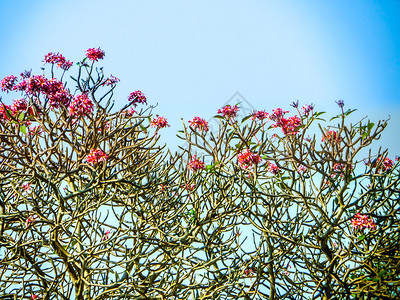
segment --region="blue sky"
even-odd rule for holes
[[[0,78],[32,68],[34,73],[39,73],[44,55],[49,52],[61,52],[66,58],[75,62],[83,58],[86,48],[101,47],[106,53],[105,59],[98,65],[104,65],[106,74],[113,74],[121,79],[116,94],[117,105],[122,107],[131,91],[139,89],[146,94],[150,103],[159,103],[154,112],[167,117],[171,127],[163,130],[163,140],[173,144],[180,143],[174,139],[175,132],[181,129],[181,117],[185,122],[195,116],[209,118],[238,90],[252,106],[269,111],[277,107],[290,108],[289,104],[298,98],[302,104],[315,103],[318,110],[337,112],[336,100],[343,99],[347,108],[359,108],[356,118],[367,116],[375,120],[392,115],[391,123],[382,138],[380,145],[392,148],[391,153],[398,154],[400,143],[398,138],[400,103],[400,0],[374,1],[370,0],[334,1],[292,0],[270,1],[253,0],[241,1],[216,0],[170,1],[102,1],[8,1],[0,0],[0,20],[2,41],[0,51]],[[8,101],[7,95],[3,95],[4,101]]]

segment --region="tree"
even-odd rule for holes
[[[286,118],[287,111],[278,108],[269,114],[261,110],[239,121],[237,115],[239,106],[226,106],[214,117],[220,124],[218,131],[212,132],[204,119],[195,116],[178,134],[189,145],[179,153],[172,153],[157,143],[162,128],[169,126],[166,118],[152,115],[153,106],[136,112],[137,105],[148,103],[141,91],[130,93],[126,107],[114,110],[113,92],[119,80],[113,76],[107,77],[95,64],[105,56],[102,49],[87,49],[85,59],[78,63],[78,77],[70,77],[76,86],[69,90],[63,75],[73,65],[60,54],[49,53],[43,61],[51,65],[50,78],[26,72],[19,77],[8,76],[0,82],[4,92],[20,92],[23,98],[0,107],[1,162],[0,173],[0,290],[4,297],[43,299],[360,299],[395,299],[399,297],[399,166],[387,157],[387,150],[374,154],[365,152],[387,126],[386,120],[375,124],[363,120],[355,124],[346,122],[352,110],[344,111],[344,102],[337,102],[342,112],[327,123],[311,104],[299,108],[298,102],[292,104],[299,114]],[[60,80],[54,78],[60,72]]]

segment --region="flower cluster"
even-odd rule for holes
[[[57,64],[57,66],[66,71],[67,70],[71,67],[73,63],[70,61],[66,60],[64,56],[58,53],[51,53],[51,52],[46,55],[45,54],[44,62],[46,63]]]
[[[105,52],[99,48],[88,48],[90,49],[86,50],[86,57],[90,60],[94,62],[94,61],[98,61],[99,59],[103,59],[104,55],[105,57]]]
[[[72,102],[69,107],[69,111],[71,116],[77,118],[81,116],[91,114],[93,111],[93,103],[91,99],[90,100],[87,94],[82,94],[77,96],[76,96],[74,100]]]
[[[31,215],[26,219],[25,224],[26,229],[28,227],[35,222],[38,217],[37,215]]]
[[[128,117],[132,117],[135,113],[136,115],[136,112],[133,107],[129,108],[128,110],[124,110],[123,112],[124,116],[128,118]]]
[[[193,119],[188,121],[190,123],[190,127],[192,127],[194,129],[198,128],[202,131],[209,131],[208,121],[207,123],[205,120],[205,119],[198,117],[194,117]]]
[[[261,121],[265,119],[269,119],[269,117],[270,117],[268,113],[264,111],[257,111],[252,114],[252,118],[250,119],[255,120],[257,119]]]
[[[259,155],[253,153],[248,149],[246,149],[242,151],[242,152],[238,154],[238,162],[243,169],[248,169],[252,167],[253,165],[257,165],[262,159]]]
[[[341,137],[339,135],[336,131],[326,131],[323,135],[322,137],[322,141],[340,142],[341,141]]]
[[[165,128],[166,127],[170,127],[170,125],[168,123],[166,118],[165,117],[161,117],[157,116],[157,117],[153,119],[150,126],[153,127],[157,127],[157,129]]]
[[[384,172],[385,171],[389,170],[393,168],[394,164],[393,160],[389,159],[388,157],[384,158],[383,157],[379,157],[372,163],[372,167],[376,167],[378,172],[379,172],[382,168]]]
[[[362,230],[365,228],[373,229],[374,230],[376,229],[376,225],[373,219],[369,217],[366,215],[362,215],[359,213],[358,213],[352,218],[351,222],[353,229],[358,229]]]
[[[86,160],[88,163],[95,164],[99,162],[104,162],[108,159],[108,155],[105,153],[100,149],[91,149],[90,153],[89,154],[86,158]]]
[[[297,172],[300,174],[304,174],[303,173],[307,172],[307,167],[303,165],[301,165],[297,168]]]
[[[193,155],[191,160],[188,165],[187,168],[193,171],[200,170],[206,169],[205,168],[205,164],[196,158],[196,155]]]
[[[103,83],[103,87],[104,85],[108,86],[112,86],[117,85],[115,84],[121,80],[116,77],[112,75]]]
[[[136,107],[138,103],[143,104],[147,104],[147,99],[145,95],[139,90],[133,92],[129,95],[128,100],[133,103],[134,106]]]
[[[7,114],[11,109],[12,108],[8,105],[1,103],[0,104],[0,119],[3,120],[8,120],[9,118],[8,119],[8,114]]]
[[[311,113],[312,113],[313,109],[314,109],[314,105],[312,104],[310,105],[305,105],[301,108],[304,114],[307,116]]]
[[[1,85],[1,90],[4,91],[8,92],[13,90],[17,81],[18,81],[17,77],[13,75],[9,75],[2,79],[0,83]]]
[[[294,135],[298,133],[298,128],[301,124],[301,121],[297,115],[288,118],[284,118],[284,115],[290,111],[285,111],[280,108],[278,108],[273,110],[273,115],[272,113],[269,117],[270,119],[276,123],[271,126],[275,128],[280,127],[284,133],[284,134],[289,135]]]
[[[237,116],[237,111],[238,113],[239,109],[236,105],[232,107],[230,106],[232,105],[226,105],[226,106],[221,109],[223,110],[219,109],[218,112],[219,114],[223,114],[224,117],[232,118]]]
[[[276,174],[280,173],[281,170],[274,164],[270,162],[267,162],[267,171],[275,175],[278,175]]]
[[[106,230],[103,237],[102,236],[102,240],[108,240],[109,238],[109,234],[112,232],[110,230]]]
[[[245,276],[250,277],[254,276],[256,273],[256,269],[254,268],[249,268],[245,270],[244,271]]]

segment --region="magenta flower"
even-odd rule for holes
[[[2,103],[0,103],[0,119],[3,120],[8,120],[9,118],[7,113],[11,111],[11,107],[8,105],[6,105]]]
[[[1,85],[1,90],[3,91],[7,91],[8,94],[8,92],[13,90],[17,81],[18,81],[17,77],[13,75],[9,75],[2,79],[0,83]]]
[[[250,119],[254,120],[257,119],[261,121],[265,119],[269,119],[269,117],[270,117],[268,113],[264,111],[257,111],[252,114],[252,118]]]
[[[307,172],[307,167],[303,165],[301,165],[297,168],[297,172],[300,174],[304,174],[303,173]]]
[[[312,104],[310,105],[306,105],[301,108],[306,116],[308,116],[310,113],[311,112],[313,111],[314,105]]]
[[[93,165],[98,163],[99,162],[104,162],[108,159],[108,155],[105,153],[100,149],[91,149],[90,153],[89,154],[86,158],[86,161],[89,163],[93,164]]]
[[[108,240],[109,238],[108,234],[109,235],[111,233],[110,230],[106,230],[103,237],[102,236],[102,240]]]
[[[145,95],[139,90],[136,90],[129,95],[128,100],[133,103],[134,106],[136,107],[138,103],[143,104],[147,104],[147,99]]]
[[[127,110],[123,111],[124,116],[127,117],[132,117],[135,113],[136,115],[136,112],[133,107]]]
[[[93,103],[91,99],[90,100],[87,94],[82,94],[77,96],[76,96],[74,100],[72,102],[69,107],[69,111],[71,116],[76,118],[82,116],[90,114],[93,112]]]
[[[191,160],[188,165],[187,168],[193,171],[202,170],[206,169],[205,168],[205,166],[204,162],[199,161],[196,157],[196,155],[193,155]]]
[[[157,127],[157,129],[165,128],[166,127],[170,127],[170,125],[168,123],[166,118],[164,117],[158,117],[157,115],[157,117],[153,119],[150,126],[153,127]]]
[[[376,229],[376,225],[373,219],[369,217],[366,215],[362,215],[359,213],[358,213],[352,218],[351,222],[353,229],[356,229],[363,230],[366,228],[372,229],[374,230]]]
[[[322,139],[322,141],[341,142],[341,138],[336,131],[327,131],[323,134]]]
[[[223,114],[224,117],[229,117],[227,118],[236,117],[237,115],[237,111],[238,113],[239,109],[236,105],[232,107],[230,106],[232,105],[227,105],[221,110],[220,108],[218,111],[219,114]]]
[[[26,229],[28,227],[35,222],[35,220],[39,217],[36,215],[31,215],[26,219],[25,224]]]
[[[190,123],[190,127],[194,128],[192,129],[197,129],[197,128],[201,130],[202,131],[209,131],[208,121],[207,123],[205,120],[205,119],[198,117],[194,117],[193,119],[188,121]]]
[[[64,56],[58,53],[49,53],[45,55],[44,62],[47,63],[56,64],[58,68],[59,67],[66,71],[71,67],[73,63],[71,61],[67,61]]]
[[[267,171],[275,175],[279,173],[280,173],[281,170],[274,164],[270,162],[268,162],[267,165],[268,165],[267,167]]]
[[[238,154],[238,163],[240,164],[241,168],[246,169],[250,168],[254,165],[257,165],[262,159],[259,155],[255,154],[248,149],[246,149],[242,151],[242,152]]]
[[[121,80],[116,77],[112,75],[103,83],[103,87],[104,85],[108,86],[112,86],[117,85],[115,84]]]
[[[90,60],[94,62],[94,61],[98,61],[99,59],[103,59],[104,55],[105,57],[105,52],[99,48],[88,48],[90,49],[86,50],[86,57]]]
[[[11,108],[12,114],[14,115],[19,113],[22,112],[26,111],[28,108],[28,104],[26,100],[24,99],[15,99],[14,101],[13,99],[13,104]]]

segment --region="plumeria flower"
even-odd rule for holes
[[[238,163],[240,164],[241,168],[246,169],[250,168],[254,165],[257,165],[262,159],[260,156],[252,152],[248,149],[244,149],[241,153],[238,154]]]
[[[190,123],[190,127],[194,129],[200,129],[202,131],[209,131],[208,121],[207,123],[205,120],[205,119],[198,117],[194,117],[193,119],[188,121]]]
[[[86,161],[89,163],[93,164],[93,165],[99,162],[104,162],[108,159],[108,155],[105,153],[100,149],[91,149],[90,153],[89,154],[86,158]]]
[[[351,222],[353,229],[356,229],[363,230],[366,228],[372,229],[374,230],[376,229],[376,225],[373,219],[366,215],[362,215],[359,213],[358,213],[352,218]]]
[[[132,102],[134,107],[136,107],[138,103],[143,104],[147,104],[147,99],[145,95],[139,90],[136,90],[129,95],[128,100],[128,101]]]
[[[232,107],[231,105],[227,105],[221,109],[218,110],[219,115],[220,114],[223,114],[224,117],[232,118],[237,116],[237,111],[238,113],[239,109],[236,105]]]
[[[37,215],[31,215],[26,219],[25,223],[25,227],[27,228],[32,224],[35,222],[38,217]]]
[[[196,155],[193,155],[191,160],[188,165],[187,168],[193,171],[202,170],[206,169],[205,168],[205,166],[204,162],[199,161],[196,157]]]
[[[153,127],[157,127],[157,129],[165,128],[166,127],[170,127],[170,125],[168,123],[166,118],[165,117],[161,117],[157,116],[157,117],[153,119],[150,126]]]
[[[108,240],[109,238],[109,234],[112,232],[110,230],[106,230],[103,237],[102,236],[102,240]]]
[[[86,57],[90,60],[94,62],[100,60],[98,59],[103,59],[104,55],[105,57],[105,52],[99,48],[88,48],[90,49],[86,50]]]

